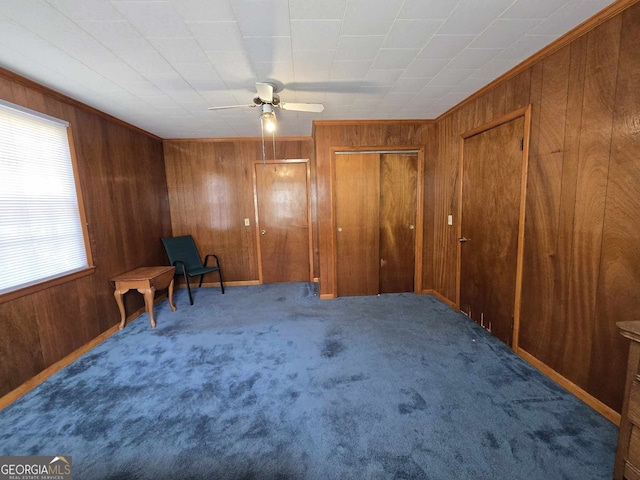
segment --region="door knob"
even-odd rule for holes
[[[466,237],[462,237],[457,240],[461,243],[464,243],[468,241],[470,239],[464,238]]]
[[[338,232],[342,232],[342,227],[338,227],[337,230]]]
[[[409,225],[409,229],[412,230],[415,228],[414,225]]]
[[[266,230],[261,230],[261,235],[266,235]]]

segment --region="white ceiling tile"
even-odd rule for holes
[[[390,29],[393,22],[397,15],[404,0],[377,0],[373,6],[371,0],[348,0],[343,25],[342,34],[347,35],[386,35]]]
[[[133,68],[143,75],[149,74],[170,73],[174,71],[170,64],[156,51],[133,51],[129,52],[124,52],[119,55]]]
[[[520,62],[516,60],[502,59],[493,59],[475,72],[470,76],[474,78],[495,79],[496,78],[512,68]]]
[[[129,23],[125,21],[120,21],[116,22],[85,22],[80,25],[98,41],[115,53],[138,51],[148,51],[153,50],[153,46]]]
[[[207,106],[251,103],[257,79],[277,84],[284,102],[326,103],[323,115],[279,111],[280,135],[309,134],[312,118],[434,118],[610,3],[610,0],[371,0],[170,0],[0,0],[0,65],[158,135],[170,138],[251,135],[259,135],[259,112],[255,107],[209,112]]]
[[[334,62],[331,74],[331,80],[362,80],[366,75],[372,63],[368,61],[354,61],[352,62]]]
[[[458,84],[470,76],[476,70],[470,69],[455,69],[445,68],[436,75],[429,83],[430,86],[446,86],[450,87]]]
[[[526,35],[515,42],[508,48],[507,48],[496,58],[503,59],[512,59],[516,60],[528,58],[529,57],[556,39],[558,36]]]
[[[163,111],[164,114],[169,115],[184,114],[184,108],[180,106],[176,101],[169,97],[165,95],[160,96],[148,97],[142,97],[140,98],[153,107]]]
[[[245,37],[244,42],[250,57],[253,62],[292,62],[292,54],[291,37],[285,37]]]
[[[440,20],[400,20],[395,20],[383,44],[383,48],[422,48],[438,29],[443,22]]]
[[[208,58],[196,40],[190,36],[186,38],[173,38],[169,39],[161,38],[154,38],[149,40],[163,57],[167,61],[172,64],[181,62],[188,63],[203,63],[208,61]]]
[[[464,93],[457,93],[452,91],[446,94],[435,102],[435,104],[455,105],[459,103],[468,97],[468,94]]]
[[[335,52],[330,50],[319,50],[315,51],[294,52],[294,72],[296,82],[305,81],[314,81],[318,82],[329,81],[334,60]],[[370,60],[367,64],[367,69],[371,62]]]
[[[355,98],[355,94],[351,93],[340,93],[330,92],[325,95],[324,102],[327,105],[351,105]]]
[[[237,22],[233,21],[226,21],[222,22],[187,22],[186,25],[193,36],[198,42],[204,51],[243,51],[245,47]]]
[[[95,21],[116,21],[123,20],[123,18],[116,9],[112,6],[108,0],[94,0],[90,2],[86,0],[46,0],[51,4],[69,18],[76,22]]]
[[[537,25],[541,21],[537,19],[498,19],[489,26],[475,41],[469,45],[473,48],[506,48]]]
[[[338,42],[338,46],[335,59],[339,61],[360,60],[373,60],[376,56],[385,39],[385,36],[350,36],[340,35]]]
[[[404,69],[375,69],[371,68],[367,73],[365,77],[365,80],[378,84],[383,85],[394,85],[400,77],[404,71]]]
[[[456,6],[456,1],[448,0],[406,0],[398,16],[401,19],[443,19],[447,18]]]
[[[298,0],[289,0],[290,19],[335,19],[342,20],[344,16],[345,8],[347,0],[326,0],[320,1]]]
[[[472,35],[434,35],[423,49],[418,56],[418,58],[425,59],[451,59],[457,55],[478,36]]]
[[[548,17],[565,4],[569,0],[538,0],[534,1],[528,0],[518,0],[504,12],[501,18],[537,19],[543,19]]]
[[[383,69],[406,69],[416,57],[420,49],[386,49],[384,48],[379,50],[378,54],[372,65],[372,68]]]
[[[297,51],[304,50],[312,50],[335,49],[337,45],[342,22],[334,20],[292,20],[291,25],[293,50]]]
[[[440,34],[479,34],[483,31],[508,7],[513,3],[513,0],[493,0],[489,2],[478,0],[461,0],[438,32]]]
[[[414,96],[411,102],[415,105],[429,105],[433,104],[433,101],[444,96],[451,91],[451,87],[436,87],[428,85],[422,89],[418,95]]]
[[[236,0],[231,4],[234,11],[242,33],[243,37],[253,36],[257,37],[280,36],[290,36],[289,13],[288,0]]]
[[[250,87],[255,83],[256,77],[252,66],[246,53],[242,52],[206,52],[220,78],[231,88]]]
[[[264,82],[275,81],[285,83],[290,83],[294,81],[294,75],[293,62],[266,63],[254,62],[253,65],[257,80]]]
[[[610,3],[608,0],[584,0],[580,1],[576,0],[567,3],[556,11],[548,18],[541,22],[539,26],[532,30],[530,33],[536,35],[561,35],[578,25],[596,13]]]
[[[405,71],[402,77],[405,78],[432,78],[449,63],[449,59],[415,59]]]
[[[192,21],[201,21],[205,22],[214,21],[230,21],[235,20],[235,15],[228,0],[170,0],[174,9],[185,22]]]
[[[136,1],[112,1],[112,3],[125,18],[146,38],[155,37],[167,38],[184,37],[190,36],[188,29],[180,17],[168,1],[150,1],[146,2]]]
[[[447,68],[460,69],[460,68],[467,69],[477,69],[479,68],[502,52],[502,49],[490,49],[466,48],[447,65]]]
[[[213,67],[209,62],[207,57],[207,61],[202,63],[174,63],[173,66],[176,71],[188,82],[209,82],[223,87],[224,86],[222,81]]]
[[[139,82],[144,81],[143,77],[135,70],[128,65],[123,61],[115,61],[117,62],[100,63],[92,66],[92,69],[115,83],[128,82]]]
[[[407,103],[411,101],[411,100],[415,95],[412,93],[390,93],[383,98],[379,105],[383,107],[387,105],[398,107]]]
[[[425,79],[419,78],[399,78],[393,88],[391,93],[419,93],[424,86],[425,82]]]
[[[464,93],[470,95],[478,91],[488,83],[486,79],[472,78],[468,78],[459,84],[451,89],[451,93]]]

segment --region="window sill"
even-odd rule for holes
[[[32,294],[52,287],[76,280],[84,277],[93,274],[95,270],[96,266],[91,266],[84,269],[62,276],[39,283],[0,294],[0,304],[14,300],[20,297]]]

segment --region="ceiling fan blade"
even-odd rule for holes
[[[252,108],[258,106],[255,104],[248,104],[246,105],[234,105],[226,106],[212,107],[208,107],[208,110],[221,110],[226,109],[241,108],[250,107]]]
[[[272,103],[273,101],[274,86],[270,83],[256,82],[256,89],[259,97],[263,102],[268,103]]]
[[[306,112],[321,113],[324,109],[324,104],[299,103],[281,103],[277,106],[284,110],[295,111]]]

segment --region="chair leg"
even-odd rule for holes
[[[188,276],[185,270],[184,275],[184,276],[187,288],[190,301],[190,304],[193,305],[193,300],[192,293],[190,287]]]
[[[220,281],[221,291],[223,295],[224,293],[224,287],[223,282],[222,273],[221,269],[218,270]]]
[[[200,278],[198,288],[201,288],[202,286],[204,275],[201,275]]]

